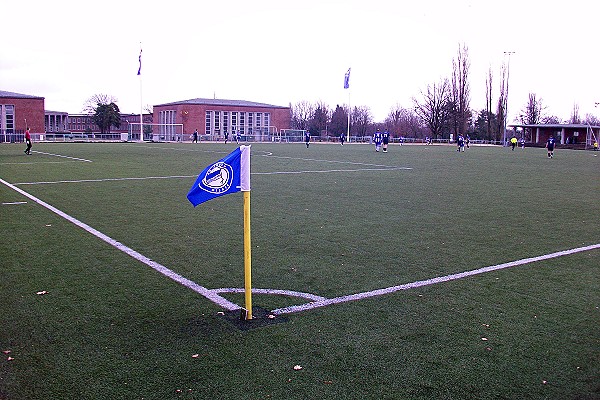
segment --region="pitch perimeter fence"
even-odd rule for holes
[[[32,142],[118,142],[139,141],[139,133],[137,137],[119,132],[110,133],[90,132],[85,133],[65,132],[54,132],[50,133],[31,133]],[[267,142],[278,143],[295,143],[304,142],[304,131],[298,130],[282,130],[275,133],[244,134],[238,135],[238,142],[263,143]],[[193,142],[193,133],[182,133],[169,136],[144,134],[144,141],[151,142],[167,142],[171,143],[182,142]],[[453,144],[449,139],[435,139],[400,137],[392,137],[389,142],[399,144]],[[25,133],[21,130],[15,130],[11,132],[4,130],[0,132],[0,143],[24,143]],[[223,134],[198,134],[198,142],[224,142],[225,138]],[[326,135],[316,136],[311,136],[311,142],[334,143],[340,143],[339,136]],[[373,144],[373,139],[371,135],[351,135],[349,142],[354,143]],[[488,145],[502,145],[502,141],[476,140],[471,140],[471,144]],[[236,142],[235,136],[229,135],[228,142]]]

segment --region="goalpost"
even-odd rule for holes
[[[281,129],[275,137],[274,135],[274,141],[279,142],[302,142],[304,139],[304,135],[307,130],[297,129]]]
[[[138,123],[130,123],[128,131],[128,141],[140,141],[140,131],[143,131],[143,141],[162,142],[182,142],[191,139],[192,134],[184,134],[183,128],[183,124],[164,124],[144,123],[141,130],[139,121]]]

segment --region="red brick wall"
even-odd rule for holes
[[[184,123],[184,133],[189,134],[193,133],[196,128],[203,135],[205,127],[205,115],[207,110],[215,111],[260,112],[267,112],[271,114],[270,126],[275,126],[278,130],[290,128],[291,119],[289,108],[249,107],[240,107],[216,105],[177,104],[177,105],[153,106],[153,119],[154,123],[159,123],[159,111],[176,110],[176,123]]]
[[[44,117],[45,113],[44,98],[0,98],[0,104],[7,105],[14,105],[15,109],[15,130],[24,132],[26,128],[25,123],[25,119],[27,120],[27,124],[32,134],[41,134],[45,133]]]

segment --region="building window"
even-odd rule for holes
[[[206,111],[205,116],[205,134],[210,135],[211,133],[211,127],[212,111]]]
[[[256,113],[255,126],[260,132],[261,122],[261,113]]]
[[[6,105],[4,106],[5,110],[5,125],[6,133],[14,133],[14,105]]]
[[[221,112],[219,111],[214,111],[214,133],[218,135],[220,134],[221,124],[221,120],[220,122],[221,116]]]
[[[236,132],[239,129],[238,124],[238,112],[231,112],[231,126],[232,132]]]
[[[246,113],[244,112],[240,112],[240,132],[242,135],[245,134],[245,129]]]
[[[223,126],[224,132],[230,132],[229,119],[229,112],[225,111],[223,113]]]

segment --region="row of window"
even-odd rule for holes
[[[15,108],[14,105],[0,105],[0,130],[9,133],[13,133],[15,128],[14,113]]]
[[[237,133],[242,135],[268,131],[271,118],[270,113],[254,112],[222,111],[213,111],[207,110],[205,117],[205,134],[212,135],[221,135],[227,133]]]

